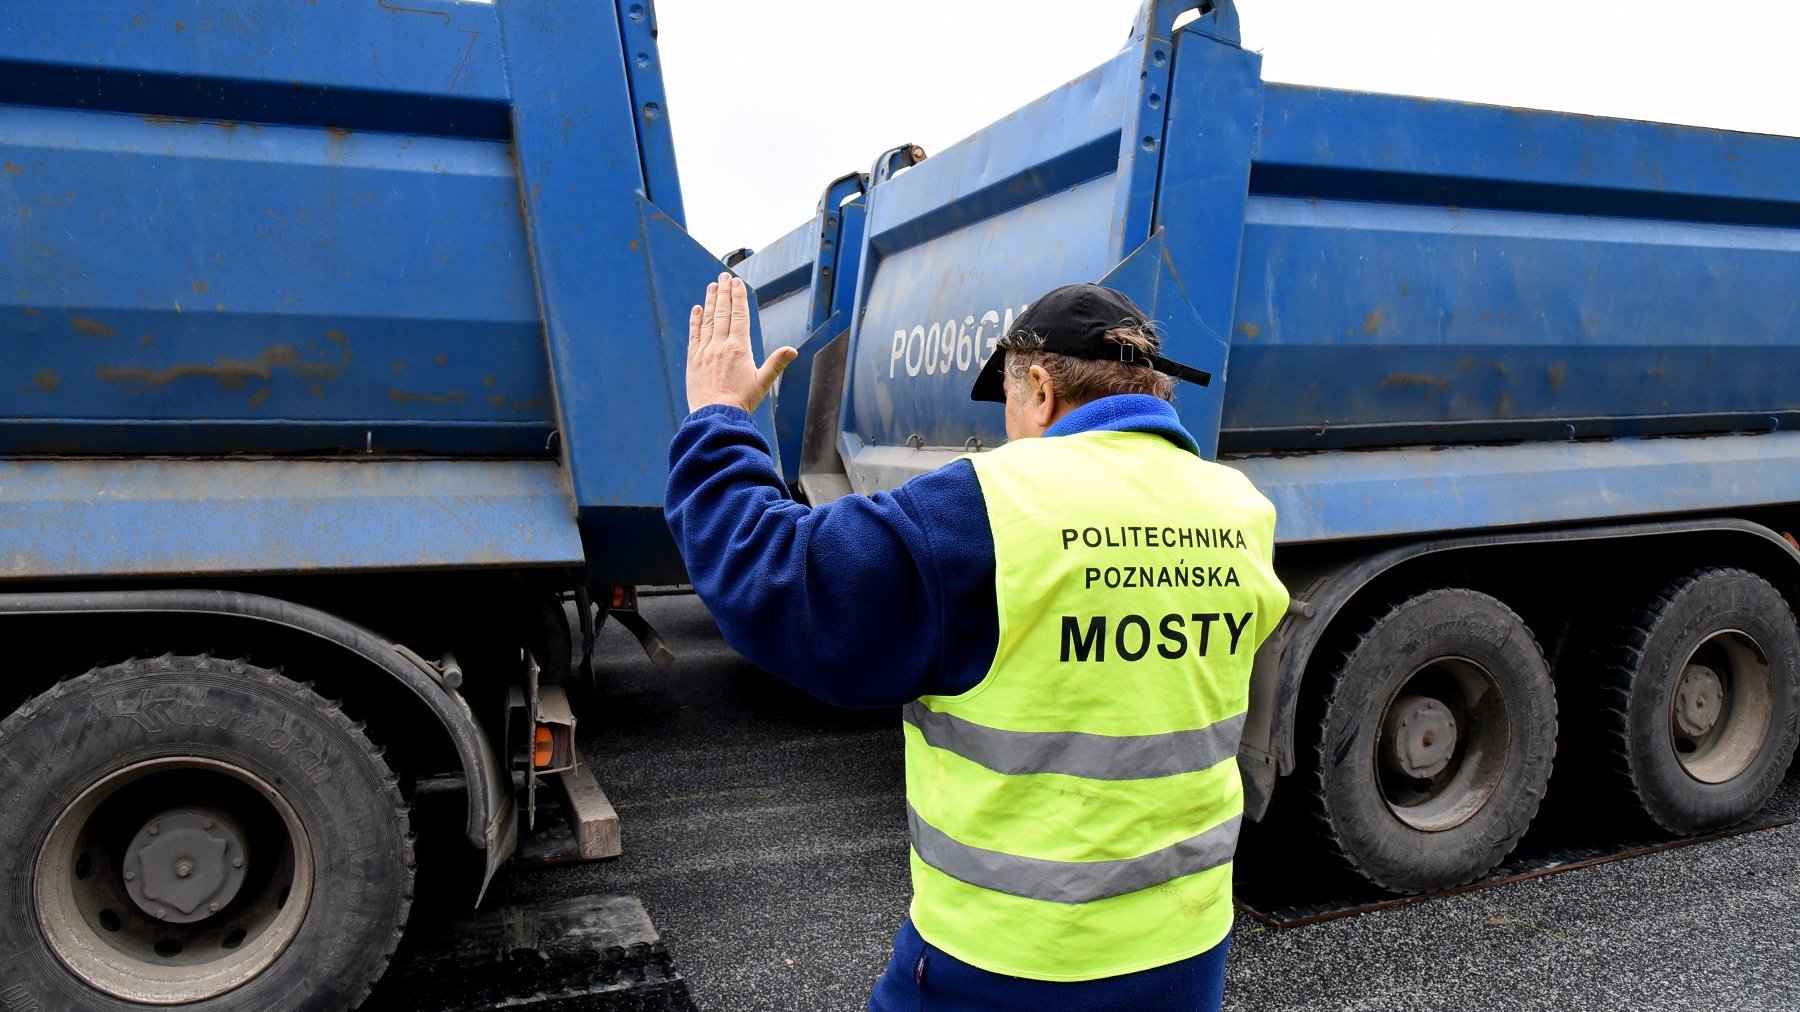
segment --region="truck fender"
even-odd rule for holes
[[[467,802],[465,834],[470,844],[485,853],[484,888],[497,866],[510,855],[517,842],[516,804],[508,788],[506,773],[463,697],[439,683],[436,674],[408,649],[388,642],[370,630],[323,611],[268,596],[233,591],[200,589],[154,589],[142,590],[21,593],[0,594],[0,615],[73,615],[103,613],[163,614],[205,614],[278,626],[322,639],[348,650],[405,687],[433,714],[453,745],[465,777]]]
[[[1306,673],[1313,653],[1337,616],[1371,582],[1399,564],[1442,552],[1507,545],[1585,542],[1651,537],[1724,535],[1743,540],[1785,562],[1793,577],[1800,580],[1800,551],[1780,533],[1760,524],[1731,517],[1579,528],[1496,532],[1399,544],[1371,554],[1347,556],[1319,565],[1282,571],[1292,597],[1289,612],[1255,658],[1245,729],[1238,757],[1244,784],[1246,816],[1259,820],[1269,808],[1276,780],[1294,771],[1296,764],[1296,715]]]

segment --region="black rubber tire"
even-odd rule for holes
[[[143,1012],[145,1007],[102,994],[72,974],[47,944],[34,912],[36,859],[57,817],[89,787],[133,764],[166,757],[198,755],[231,764],[273,786],[308,831],[315,868],[310,904],[292,943],[263,972],[232,990],[200,1001],[160,1006],[207,1012],[340,1012],[360,1005],[396,947],[412,900],[413,852],[407,813],[395,777],[357,723],[306,685],[240,661],[168,656],[130,660],[61,682],[0,721],[0,923],[0,991],[6,1007]],[[255,729],[276,729],[260,739]]]
[[[1699,569],[1675,580],[1625,621],[1601,656],[1597,669],[1601,752],[1613,782],[1622,792],[1630,808],[1671,833],[1693,834],[1732,825],[1750,817],[1765,804],[1782,783],[1800,737],[1800,632],[1785,597],[1762,577],[1736,568]],[[1688,774],[1681,763],[1670,727],[1671,697],[1683,667],[1699,644],[1720,630],[1739,630],[1756,642],[1767,662],[1773,690],[1768,711],[1768,730],[1762,746],[1742,772],[1721,783],[1705,783]]]
[[[1554,757],[1556,741],[1556,701],[1548,665],[1528,626],[1502,602],[1473,590],[1457,588],[1427,591],[1393,606],[1356,635],[1324,683],[1317,743],[1310,760],[1310,815],[1329,852],[1348,871],[1390,892],[1413,894],[1472,882],[1501,862],[1525,833],[1544,796]],[[1484,714],[1504,713],[1505,724],[1491,725],[1502,744],[1491,791],[1461,823],[1444,829],[1420,829],[1396,816],[1383,792],[1378,751],[1383,721],[1389,705],[1416,674],[1443,658],[1464,658],[1486,670],[1494,686],[1484,698]],[[1474,732],[1472,716],[1462,741]]]

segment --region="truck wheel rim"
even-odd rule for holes
[[[298,935],[310,903],[315,868],[307,833],[293,809],[268,783],[237,766],[201,757],[151,759],[111,773],[89,788],[57,817],[36,859],[34,901],[38,923],[51,950],[69,971],[101,994],[138,1004],[175,1005],[219,996],[254,979],[281,955]],[[182,806],[183,798],[205,803]]]
[[[1747,771],[1764,748],[1771,728],[1774,705],[1773,677],[1765,655],[1755,640],[1742,630],[1728,629],[1711,633],[1691,652],[1679,669],[1670,697],[1667,727],[1672,752],[1686,774],[1700,783],[1719,784],[1727,782]]]
[[[1465,657],[1446,657],[1433,660],[1414,670],[1386,702],[1376,740],[1374,772],[1383,801],[1398,820],[1417,831],[1440,832],[1460,826],[1482,809],[1498,788],[1510,753],[1511,719],[1495,677],[1485,666]]]

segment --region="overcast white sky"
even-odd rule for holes
[[[1107,59],[1122,47],[1140,2],[1124,0],[658,0],[659,41],[690,231],[713,252],[764,245],[811,215],[824,184],[844,172],[868,168],[879,152],[908,140],[935,152]],[[1502,3],[1459,0],[1238,0],[1245,46],[1262,52],[1264,79],[1800,135],[1800,3],[1793,0],[1561,0],[1555,3]]]

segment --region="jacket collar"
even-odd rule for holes
[[[1049,437],[1063,436],[1090,431],[1121,431],[1154,432],[1192,453],[1199,455],[1200,450],[1196,440],[1182,425],[1172,404],[1152,395],[1144,394],[1118,394],[1087,403],[1075,409],[1054,423],[1045,433]]]

